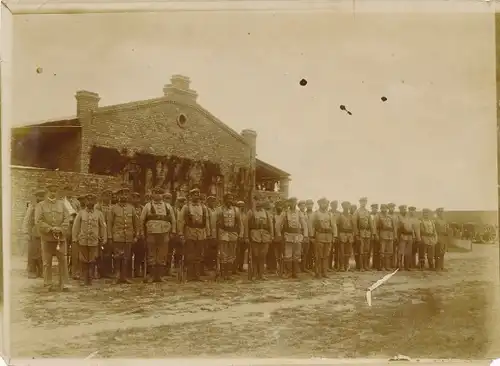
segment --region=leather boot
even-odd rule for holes
[[[267,259],[263,256],[259,258],[258,259],[259,276],[259,280],[266,280],[265,273],[265,259]]]
[[[161,275],[161,267],[160,265],[156,265],[152,268],[153,272],[153,278],[152,282],[154,283],[158,283],[162,282]]]
[[[429,269],[431,270],[435,270],[434,259],[435,258],[430,258],[432,257],[428,258]]]
[[[345,255],[343,261],[343,266],[345,271],[349,271],[350,269],[350,256]]]
[[[315,278],[321,278],[321,260],[318,258],[315,263]]]
[[[391,270],[392,258],[391,256],[385,256],[384,259],[384,267],[383,265],[384,270],[389,271]]]
[[[412,262],[411,256],[407,255],[403,257],[404,263],[404,267],[406,271],[411,271],[411,260]]]
[[[419,270],[421,270],[421,271],[425,269],[425,260],[421,260],[420,258],[419,263]]]
[[[299,267],[299,263],[296,261],[292,261],[291,265],[292,267],[292,275],[291,277],[296,279],[297,277],[298,279],[298,272],[297,274]]]
[[[80,271],[82,275],[83,283],[86,286],[90,285],[89,284],[89,267],[88,263],[81,262],[80,265]]]
[[[37,278],[36,269],[36,264],[35,260],[30,259],[29,261],[28,259],[28,277],[29,279],[33,279]]]
[[[355,267],[357,271],[360,271],[361,269],[360,256],[361,255],[357,254],[354,256],[355,260]]]

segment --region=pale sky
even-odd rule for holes
[[[162,96],[162,89],[173,73],[190,76],[200,104],[238,132],[248,127],[258,132],[257,149],[259,158],[292,174],[291,194],[303,199],[320,197],[357,202],[360,196],[367,196],[370,202],[392,202],[432,208],[497,210],[495,59],[494,23],[492,14],[341,14],[332,12],[312,13],[176,13],[150,14],[42,15],[16,16],[14,22],[14,71],[13,118],[17,125],[76,114],[75,91],[83,89],[100,93],[101,106]],[[338,108],[344,104],[354,114],[350,116]],[[304,88],[298,84],[303,77],[309,82]],[[43,68],[42,75],[35,72],[38,66]]]

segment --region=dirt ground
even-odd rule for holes
[[[266,282],[249,283],[244,276],[230,283],[191,283],[180,285],[173,280],[162,285],[142,284],[114,286],[98,280],[91,289],[75,286],[70,293],[46,293],[41,290],[42,280],[27,280],[24,270],[24,259],[17,257],[12,260],[11,353],[12,358],[73,357],[82,358],[94,353],[97,358],[117,357],[121,358],[206,357],[285,357],[289,358],[318,357],[346,358],[355,357],[390,357],[400,353],[415,358],[447,358],[478,359],[486,357],[493,346],[491,327],[492,292],[498,284],[498,245],[475,245],[473,252],[449,252],[447,258],[448,272],[439,273],[414,271],[398,273],[387,283],[374,292],[372,308],[368,307],[365,298],[365,289],[386,273],[378,272],[332,274],[328,280],[315,280],[303,273],[300,280],[284,280],[272,277]]]

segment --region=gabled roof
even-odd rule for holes
[[[285,178],[290,177],[290,174],[278,168],[259,159],[256,159],[256,168],[259,172],[258,173],[259,176],[267,178],[270,178],[274,176],[277,176],[281,178]]]
[[[78,118],[74,117],[70,117],[68,118],[64,118],[48,120],[41,122],[33,124],[12,127],[11,130],[13,135],[23,135],[28,133],[36,129],[40,129],[47,132],[57,132],[60,128],[61,132],[70,130],[71,129],[75,129],[82,128]]]

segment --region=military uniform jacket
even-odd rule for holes
[[[399,215],[399,218],[397,222],[398,231],[398,238],[405,241],[412,240],[416,237],[414,230],[414,221],[412,218],[407,215],[403,216],[404,215]]]
[[[369,211],[364,208],[359,208],[354,215],[353,219],[354,223],[355,230],[355,234],[362,238],[370,238],[374,234],[373,227],[372,218]]]
[[[378,212],[376,213],[375,214],[370,212],[370,216],[372,225],[372,232],[374,235],[378,235],[378,231],[377,224],[379,214]]]
[[[415,240],[419,242],[421,241],[420,229],[421,231],[420,224],[420,219],[412,216],[413,217],[410,217],[412,221],[413,230],[414,234],[414,240]]]
[[[108,239],[110,239],[116,242],[120,242],[133,243],[135,239],[140,232],[139,223],[136,216],[135,209],[132,205],[127,203],[123,204],[118,203],[114,205],[108,213],[107,222]]]
[[[35,206],[31,205],[27,208],[23,221],[22,228],[22,233],[30,236],[35,238],[39,238],[40,236],[37,226],[36,224],[35,226]]]
[[[248,230],[246,235],[250,241],[258,243],[271,243],[274,238],[274,228],[273,221],[270,214],[264,209],[258,210],[249,210],[246,216],[246,226]]]
[[[217,213],[217,235],[219,240],[232,242],[237,240],[239,238],[243,238],[245,233],[244,231],[243,218],[240,212],[236,207],[233,206],[229,207],[223,206],[218,208]]]
[[[283,212],[279,214],[277,213],[273,214],[273,222],[275,239],[281,240],[283,235],[282,231],[283,227],[282,229]]]
[[[397,236],[397,225],[394,216],[388,214],[384,214],[380,213],[377,218],[377,228],[380,239],[385,240],[394,240]]]
[[[141,225],[140,226],[145,228],[147,234],[157,234],[176,233],[177,225],[174,209],[169,204],[162,201],[158,202],[153,201],[146,204],[142,210],[140,218]]]
[[[311,216],[309,222],[309,226],[310,230],[309,235],[313,238],[320,243],[332,243],[334,239],[337,235],[337,224],[334,216],[330,212],[326,211],[316,210]]]
[[[439,239],[441,237],[446,237],[450,235],[451,228],[447,221],[439,217],[434,220],[436,231]]]
[[[111,211],[111,210],[113,206],[112,204],[98,203],[94,206],[94,209],[100,210],[103,214],[105,218],[108,216],[108,212]]]
[[[287,210],[282,213],[282,217],[279,219],[280,223],[279,232],[281,232],[284,238],[285,242],[292,243],[299,242],[303,242],[304,236],[309,237],[308,224],[304,215],[300,210]]]
[[[420,232],[422,243],[434,246],[437,242],[437,234],[434,222],[430,219],[421,219],[420,222]]]
[[[179,229],[177,233],[185,235],[186,240],[206,240],[210,232],[210,225],[208,211],[207,207],[201,203],[188,202],[181,210],[178,221],[178,225]]]
[[[50,230],[54,227],[60,228],[63,232],[63,239],[69,232],[69,213],[62,200],[49,201],[47,198],[46,200],[39,202],[35,207],[35,222],[41,238],[44,242],[53,242],[57,241],[54,237]]]
[[[209,238],[213,239],[217,238],[217,210],[214,208],[210,208],[208,207],[209,227],[210,228],[209,233]]]
[[[93,209],[92,210],[84,209],[79,211],[74,221],[72,232],[73,241],[77,241],[80,246],[97,246],[101,243],[104,243],[107,239],[107,227],[105,223],[104,215],[101,211]]]

